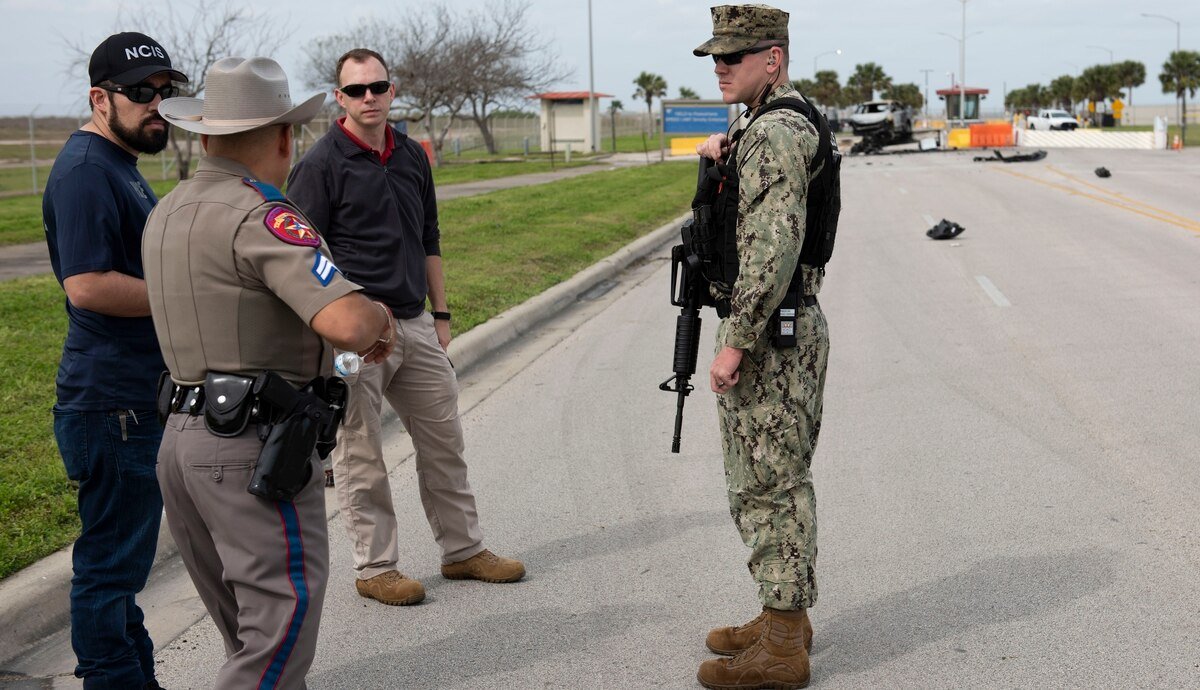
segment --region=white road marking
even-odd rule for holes
[[[986,276],[980,275],[975,278],[985,292],[998,307],[1010,307],[1011,303]]]

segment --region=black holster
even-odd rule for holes
[[[269,421],[262,429],[265,433],[264,443],[247,491],[266,500],[291,501],[305,487],[313,471],[311,459],[314,451],[321,451],[320,457],[326,457],[336,443],[336,432],[348,393],[344,381],[316,378],[299,391],[273,372],[266,371],[254,379],[252,389],[261,409],[260,414]]]

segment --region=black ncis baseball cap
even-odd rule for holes
[[[168,54],[160,44],[145,34],[134,32],[124,32],[110,36],[97,46],[90,58],[89,67],[90,82],[93,87],[105,81],[110,81],[123,86],[132,86],[155,74],[167,71],[172,81],[189,82],[188,77],[172,67]]]

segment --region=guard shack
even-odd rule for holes
[[[540,118],[540,145],[543,152],[570,150],[581,153],[591,151],[599,146],[599,141],[593,141],[593,132],[599,130],[598,123],[600,117],[599,98],[612,98],[611,94],[583,91],[549,92],[533,95],[530,99],[539,99],[541,103]],[[592,128],[593,116],[597,122],[597,128]]]
[[[985,88],[955,85],[946,89],[941,89],[936,92],[939,98],[946,102],[946,121],[980,121],[981,106],[980,102],[990,91]],[[960,112],[960,99],[965,98],[965,109]]]
[[[660,147],[664,152],[669,151],[671,155],[695,155],[695,146],[705,140],[709,134],[726,133],[737,111],[723,101],[715,100],[681,99],[662,101],[662,123]]]

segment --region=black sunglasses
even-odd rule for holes
[[[715,63],[722,62],[729,66],[740,64],[745,56],[751,54],[756,54],[777,46],[779,44],[772,44],[768,45],[755,47],[733,53],[721,55],[715,54],[711,55]]]
[[[148,104],[154,100],[155,95],[161,96],[163,100],[178,96],[180,90],[171,83],[158,88],[148,84],[138,84],[131,86],[124,86],[113,84],[99,86],[106,91],[124,94],[131,101],[138,104]]]
[[[338,89],[347,96],[355,99],[363,97],[368,90],[375,95],[381,95],[387,92],[391,85],[390,81],[382,80],[367,84],[350,84],[343,86]]]

